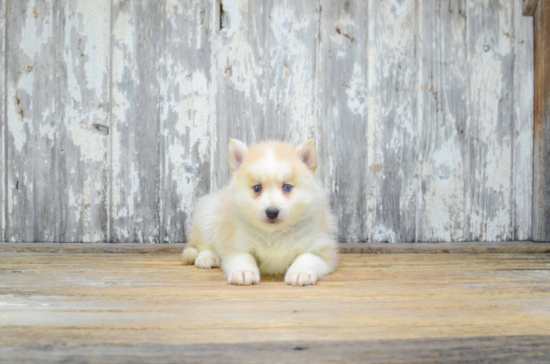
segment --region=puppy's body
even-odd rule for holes
[[[249,149],[239,141],[231,140],[229,150],[229,160],[233,178],[228,187],[199,199],[188,246],[183,253],[184,263],[203,268],[222,266],[229,283],[242,285],[259,284],[260,273],[270,275],[285,275],[285,282],[294,285],[312,285],[335,268],[336,260],[335,224],[321,183],[315,178],[316,154],[313,142],[306,142],[295,149],[283,143],[270,142],[261,144]]]

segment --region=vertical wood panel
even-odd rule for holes
[[[64,0],[59,10],[60,38],[60,68],[59,88],[60,102],[57,115],[62,117],[62,121],[59,125],[59,137],[57,141],[59,156],[60,215],[59,240],[65,242],[107,242],[109,167],[108,163],[109,119],[110,5],[110,0],[97,0],[92,2],[85,0],[70,1]]]
[[[469,184],[468,188],[469,204],[469,234],[468,239],[473,241],[480,240],[491,241],[512,239],[512,192],[511,188],[512,178],[513,79],[512,24],[512,2],[483,1],[469,1],[467,16],[469,40],[468,49],[469,54],[470,100],[468,137],[469,141]]]
[[[263,140],[273,139],[282,140],[295,145],[307,139],[314,139],[317,135],[318,113],[315,103],[317,95],[316,85],[319,32],[319,4],[314,1],[298,1],[286,0],[274,2],[266,2],[263,21],[268,24],[265,35],[264,62],[266,72],[264,76],[265,89],[264,102]]]
[[[319,132],[320,143],[319,148],[319,158],[326,188],[330,191],[332,205],[338,221],[339,231],[339,240],[345,242],[351,241],[356,242],[368,240],[366,225],[367,219],[366,203],[367,153],[366,124],[367,110],[367,43],[368,37],[366,28],[368,7],[365,1],[347,1],[321,0],[319,75],[319,102],[321,110]]]
[[[8,189],[9,240],[28,242],[59,241],[59,219],[60,209],[59,200],[60,184],[58,179],[59,153],[59,125],[58,114],[59,70],[57,62],[58,57],[56,43],[60,35],[56,3],[40,0],[9,1],[7,9],[9,22],[8,27],[7,117],[8,165]]]
[[[245,0],[223,0],[221,4],[221,28],[217,36],[217,83],[218,87],[217,100],[217,141],[216,156],[214,164],[217,186],[222,187],[228,181],[230,174],[227,162],[227,148],[229,138],[237,138],[250,145],[263,138],[263,128],[265,113],[265,76],[267,72],[266,55],[266,36],[269,26],[269,19],[267,15],[264,2]]]
[[[217,105],[217,151],[214,169],[218,186],[222,186],[227,182],[229,175],[227,163],[227,146],[229,138],[238,138],[249,144],[269,139],[277,139],[295,143],[316,136],[316,115],[315,94],[318,22],[318,11],[316,2],[303,2],[289,1],[271,2],[224,0],[222,4],[223,10],[223,25],[217,37],[217,80],[218,84]]]
[[[210,96],[211,82],[211,39],[213,35],[212,18],[213,2],[208,0],[193,2],[178,0],[168,0],[165,6],[162,35],[161,76],[161,154],[162,164],[160,201],[161,205],[160,215],[161,237],[162,242],[184,242],[188,223],[197,197],[205,194],[210,190],[211,158],[211,149],[212,100]]]
[[[112,242],[159,242],[159,179],[160,175],[159,116],[159,65],[161,38],[161,20],[162,8],[159,3],[145,0],[128,1],[113,0],[113,29],[112,40],[113,44],[112,127],[111,141],[112,147],[111,238]]]
[[[513,139],[513,148],[514,152],[513,159],[513,204],[514,240],[527,240],[531,238],[533,178],[533,128],[534,106],[534,72],[533,61],[534,55],[533,26],[533,18],[522,16],[522,1],[514,1],[513,13],[514,17],[514,36],[512,40],[514,49],[514,67],[513,71],[514,77],[513,81],[514,87],[513,114],[514,120]]]
[[[420,77],[419,103],[418,164],[421,176],[418,204],[419,222],[417,236],[418,241],[465,241],[465,202],[467,143],[468,91],[466,21],[466,1],[430,0],[420,0],[420,37],[419,41]]]
[[[539,0],[522,0],[523,4],[522,12],[524,16],[533,16],[536,10]]]
[[[382,242],[414,241],[416,230],[416,195],[417,187],[415,153],[415,139],[417,124],[417,98],[418,80],[417,69],[418,5],[416,0],[396,1],[383,1],[369,0],[368,27],[369,36],[368,49],[368,147],[369,187],[367,193],[367,225],[369,232],[369,241]]]
[[[6,36],[5,29],[6,25],[5,0],[0,0],[0,242],[6,241],[6,236],[5,232],[6,228],[6,218],[5,214],[6,210],[5,197],[6,180],[5,137],[6,125],[5,114],[6,110],[5,105],[6,96],[5,89],[5,61],[6,57],[5,46]]]
[[[535,13],[534,23],[535,37],[535,53],[534,57],[535,91],[534,138],[534,163],[533,208],[532,238],[536,241],[550,241],[550,115],[550,0],[540,0]]]
[[[228,181],[227,140],[236,137],[250,144],[271,138],[296,143],[312,137],[318,141],[321,172],[339,220],[340,241],[437,241],[543,239],[547,231],[545,161],[545,103],[537,104],[539,119],[533,135],[533,39],[531,18],[522,17],[521,1],[378,0],[264,2],[248,0],[153,1],[139,0],[34,0],[0,1],[0,70],[0,164],[1,235],[10,241],[181,242],[197,197]],[[538,65],[546,65],[544,36],[538,35]],[[538,29],[548,30],[541,11],[538,16]],[[544,95],[546,82],[538,80],[537,92]],[[533,182],[533,136],[535,140],[535,177]]]

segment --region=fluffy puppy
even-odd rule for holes
[[[307,141],[295,148],[280,142],[267,142],[249,148],[240,141],[233,139],[229,143],[229,164],[233,177],[228,186],[201,198],[196,209],[188,246],[184,250],[182,256],[183,262],[203,268],[223,267],[228,283],[238,285],[251,285],[260,283],[260,275],[285,275],[285,283],[295,286],[312,285],[335,269],[337,257],[334,235],[336,226],[328,204],[324,189],[314,173],[317,165],[317,156],[314,141]]]

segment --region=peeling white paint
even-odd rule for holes
[[[69,208],[72,209],[75,216],[75,219],[77,222],[80,221],[80,208],[79,210],[80,205],[80,201],[77,201],[77,199],[75,196],[72,188],[70,188],[69,191]]]
[[[29,134],[33,133],[33,129],[32,116],[30,112],[33,108],[33,103],[32,98],[28,98],[29,106],[21,105],[23,94],[28,95],[34,95],[34,83],[35,79],[33,73],[22,73],[16,87],[9,88],[8,92],[10,92],[8,106],[8,116],[7,120],[8,124],[8,129],[13,139],[14,145],[17,151],[21,152],[27,140],[27,129]]]
[[[383,238],[391,242],[415,240],[416,212],[418,185],[415,174],[414,159],[414,145],[417,123],[415,111],[417,91],[414,86],[417,82],[417,66],[410,60],[415,59],[416,32],[410,30],[415,24],[417,7],[415,1],[394,1],[380,2],[373,0],[369,2],[369,25],[367,51],[368,63],[367,129],[369,178],[367,198],[367,227],[370,239],[376,241]],[[387,191],[391,187],[394,191]]]
[[[509,6],[490,8],[489,2],[481,2],[478,6],[469,8],[471,42],[473,47],[470,57],[470,69],[471,135],[476,154],[471,156],[475,173],[470,178],[470,182],[474,188],[470,203],[470,238],[491,241],[513,239],[511,198],[512,194],[512,138],[510,134],[512,125],[507,125],[511,118],[514,109],[508,106],[511,100],[505,100],[511,75],[506,74],[512,62],[509,34],[512,17]],[[484,30],[495,17],[498,17],[498,31],[494,37],[488,37]],[[510,114],[505,113],[506,108],[510,109]]]
[[[365,78],[363,74],[361,66],[359,64],[355,63],[353,67],[353,72],[351,80],[349,86],[346,87],[346,93],[348,96],[348,106],[354,115],[359,115],[364,116],[366,108],[367,99],[366,90]]]
[[[27,6],[27,10],[24,14],[25,18],[25,24],[22,30],[21,37],[20,48],[29,59],[32,60],[41,53],[43,47],[49,43],[53,35],[53,31],[52,20],[47,12],[38,9],[42,14],[36,13],[40,15],[35,17],[35,12],[29,10],[36,9],[36,5],[35,0],[30,0]]]
[[[464,240],[466,236],[464,231],[465,225],[464,213],[465,206],[464,201],[465,185],[462,172],[462,154],[456,143],[456,139],[448,139],[445,144],[437,146],[433,159],[422,164],[422,173],[426,186],[426,192],[423,196],[422,219],[421,224],[423,240],[436,241],[449,241]]]
[[[0,164],[3,168],[0,168],[0,242],[4,242],[7,241],[6,228],[6,191],[6,187],[5,183],[7,175],[6,166],[6,149],[7,132],[5,116],[7,111],[7,106],[5,103],[7,92],[5,88],[5,72],[0,72],[0,100],[3,100],[0,103]],[[6,56],[6,36],[0,38],[0,53]],[[0,3],[0,19],[6,19],[5,1],[1,0]],[[0,57],[0,70],[5,70],[5,61],[7,57]],[[0,22],[0,34],[6,34],[5,29],[6,25],[5,22]]]
[[[182,220],[191,215],[198,192],[216,185],[226,147],[217,143],[231,133],[254,140],[275,135],[295,144],[311,137],[322,143],[324,179],[342,216],[348,211],[365,209],[366,221],[349,222],[342,236],[355,237],[363,224],[370,240],[394,242],[410,238],[411,231],[426,240],[508,239],[516,228],[520,238],[529,238],[532,169],[518,167],[532,162],[532,96],[527,83],[517,81],[532,78],[532,62],[517,52],[532,53],[532,24],[520,15],[520,3],[468,2],[468,22],[460,16],[424,13],[429,3],[410,0],[351,2],[353,12],[330,12],[323,2],[297,6],[294,2],[255,3],[233,0],[223,1],[224,27],[218,32],[217,2],[167,0],[159,27],[166,33],[154,33],[152,39],[139,39],[143,4],[114,1],[112,35],[110,0],[65,2],[60,9],[66,17],[54,30],[53,7],[29,0],[24,15],[10,23],[21,41],[10,46],[17,51],[8,74],[6,137],[10,156],[19,156],[19,166],[10,165],[7,206],[13,224],[11,242],[31,235],[41,216],[25,218],[20,209],[44,194],[44,181],[59,164],[51,160],[51,153],[65,148],[60,186],[67,227],[66,237],[88,242],[107,239],[98,216],[106,208],[107,227],[118,241],[154,241],[163,232],[161,240],[182,239]],[[464,43],[468,53],[442,57],[442,74],[468,79],[467,88],[452,95],[464,101],[468,126],[463,135],[456,125],[465,121],[463,116],[450,113],[439,83],[423,73],[421,45],[416,29],[421,29],[429,14],[442,23],[452,16],[451,24],[438,23],[442,50]],[[159,210],[144,204],[145,171],[136,156],[143,157],[136,135],[157,126],[160,121],[158,160],[160,173],[158,190],[161,225],[146,221]],[[147,56],[142,49],[154,40],[162,50],[145,79],[158,72],[159,118],[138,127],[134,116],[141,100],[131,91],[144,82],[143,71],[136,66]],[[44,76],[44,69],[52,69],[54,41],[63,43],[56,56],[62,66],[61,81]],[[357,123],[365,123],[366,135],[343,139],[342,134]],[[512,66],[516,68],[513,84],[506,78]],[[463,69],[449,65],[463,59],[467,64]],[[365,174],[351,173],[345,168],[366,169]],[[42,233],[47,239],[56,239],[54,230]],[[513,85],[514,99],[503,99]],[[111,61],[113,90],[108,90]],[[418,108],[431,106],[435,109],[423,114]],[[513,113],[513,126],[503,123]],[[31,149],[38,161],[26,157]],[[457,87],[450,83],[446,89],[455,92]],[[217,114],[224,109],[231,115]],[[503,105],[513,101],[514,107]]]
[[[315,66],[313,62],[316,58],[316,48],[312,46],[310,29],[314,25],[310,16],[299,17],[284,4],[275,1],[270,14],[270,20],[271,28],[275,43],[269,46],[268,52],[272,70],[278,70],[273,74],[274,79],[271,87],[268,92],[268,98],[274,102],[281,103],[280,107],[282,110],[289,109],[291,122],[289,133],[289,143],[296,144],[308,139],[314,138],[316,126],[314,110],[314,90]],[[281,94],[284,95],[281,101]]]
[[[513,40],[514,62],[514,131],[513,188],[514,229],[517,235],[513,239],[524,240],[531,239],[531,227],[534,226],[534,230],[538,230],[537,219],[533,219],[533,149],[534,71],[534,54],[533,50],[534,46],[533,17],[523,16],[522,7],[522,2],[513,2],[514,25],[513,23],[514,36]]]
[[[257,77],[262,76],[264,72],[263,65],[257,62],[258,57],[247,40],[248,30],[240,13],[245,12],[245,2],[234,0],[226,0],[223,6],[226,21],[218,39],[217,52],[217,60],[219,72],[230,79],[232,86],[243,93],[248,100],[254,95],[254,101],[259,104],[264,104],[265,100],[259,85]]]
[[[133,58],[133,47],[135,36],[134,24],[133,23],[130,14],[123,12],[118,13],[114,23],[113,30],[113,35],[114,41],[119,43],[125,46],[124,49],[125,52],[129,53],[129,56]],[[120,61],[124,58],[119,58],[116,60]],[[123,66],[123,64],[119,62],[119,66]]]

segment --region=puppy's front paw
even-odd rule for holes
[[[259,284],[260,280],[260,276],[259,271],[251,270],[239,270],[239,269],[232,272],[228,275],[228,283],[235,285],[254,285]]]
[[[195,260],[194,265],[197,267],[207,269],[220,267],[220,259],[217,255],[212,252],[208,251],[201,251],[197,258]]]
[[[315,285],[317,281],[317,274],[313,270],[303,269],[293,269],[286,272],[285,278],[285,283],[294,286],[300,286]]]

